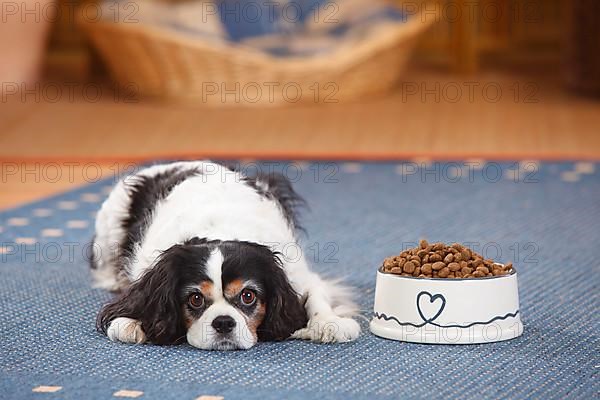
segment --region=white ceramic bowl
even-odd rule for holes
[[[520,336],[524,330],[520,317],[517,274],[514,270],[511,274],[495,277],[471,279],[415,278],[383,273],[378,269],[375,294],[374,316],[370,324],[370,331],[380,337],[410,342],[444,344],[468,344],[493,342],[511,339]]]

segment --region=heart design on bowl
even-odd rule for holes
[[[445,297],[441,294],[437,294],[433,295],[429,292],[423,291],[418,294],[417,299],[417,310],[419,314],[425,323],[431,323],[439,317],[443,311],[446,305],[446,301]]]

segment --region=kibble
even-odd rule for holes
[[[450,269],[448,267],[444,267],[439,271],[438,276],[444,278],[448,277],[450,273]]]
[[[464,275],[471,274],[473,271],[473,269],[469,267],[463,267],[461,270],[462,274]]]
[[[448,264],[448,266],[449,270],[453,272],[460,270],[461,268],[460,264],[455,262],[452,262]]]
[[[505,265],[498,264],[491,260],[483,257],[472,250],[458,243],[454,243],[449,246],[441,242],[430,243],[423,238],[419,243],[418,247],[402,251],[399,255],[386,258],[383,262],[382,272],[405,276],[410,276],[420,278],[477,278],[501,276],[511,273],[513,269],[512,262]]]
[[[416,265],[411,261],[409,261],[405,263],[403,267],[404,272],[412,274],[415,270],[416,269]]]
[[[417,256],[413,256],[410,258],[410,262],[411,260],[416,266],[420,266],[421,264],[421,258]]]
[[[478,271],[486,275],[488,275],[490,272],[488,268],[484,266],[481,266],[477,268],[476,271]]]
[[[430,254],[428,261],[434,263],[442,260],[442,257],[437,253],[432,253],[434,254]]]
[[[431,275],[432,273],[432,264],[428,263],[425,263],[421,268],[421,272],[426,275]]]
[[[438,271],[444,268],[447,265],[443,262],[439,261],[437,262],[436,262],[432,265],[432,269],[436,271]]]

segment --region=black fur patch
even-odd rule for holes
[[[156,206],[157,202],[165,198],[172,191],[174,187],[181,183],[190,177],[201,173],[196,169],[185,169],[178,167],[174,167],[164,172],[151,177],[141,176],[135,176],[126,179],[126,186],[130,192],[131,200],[128,212],[128,217],[123,220],[122,225],[126,233],[119,252],[121,258],[131,256],[132,251],[135,244],[141,241],[146,229],[147,218]]]
[[[306,206],[306,202],[301,196],[297,194],[288,178],[279,173],[272,173],[268,174],[259,174],[253,177],[245,177],[246,184],[253,188],[260,195],[270,199],[275,199],[279,204],[288,222],[296,229],[303,230],[300,225],[299,216],[299,209]]]

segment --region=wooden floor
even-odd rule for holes
[[[309,104],[275,108],[165,104],[154,101],[124,102],[107,91],[95,102],[82,98],[80,88],[76,86],[72,99],[66,92],[57,100],[49,95],[32,94],[7,96],[0,106],[0,158],[3,162],[0,207],[11,206],[90,181],[83,172],[90,173],[90,163],[96,163],[105,176],[116,172],[114,162],[169,157],[211,157],[224,156],[254,158],[345,158],[368,159],[419,157],[436,158],[570,158],[600,159],[600,101],[576,97],[562,91],[558,79],[537,74],[513,75],[489,72],[467,77],[414,69],[407,73],[405,81],[389,94],[358,102],[340,102],[336,104]],[[54,183],[42,178],[38,183],[21,173],[28,168],[41,169],[53,162],[65,163],[71,161],[79,164],[72,167],[61,165],[63,177]],[[81,168],[74,179],[65,179],[68,168]]]

